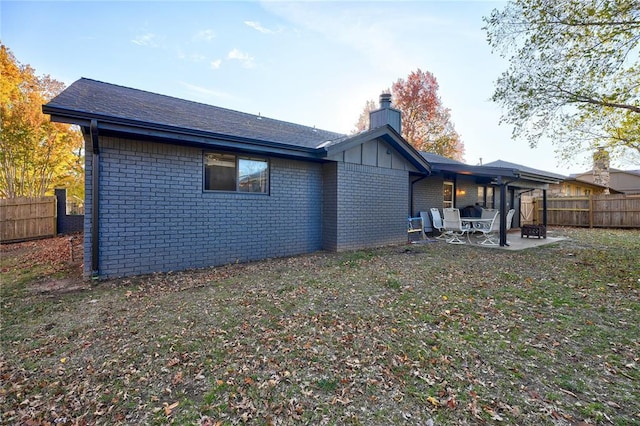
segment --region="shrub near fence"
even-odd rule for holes
[[[0,199],[0,241],[3,242],[19,241],[31,239],[56,236],[56,197],[30,198],[22,198],[4,199]]]
[[[609,194],[611,195],[595,195],[580,197],[569,197],[547,198],[547,224],[561,226],[598,227],[625,228],[640,228],[640,195]],[[535,219],[537,223],[542,223],[543,207],[543,198],[536,198],[534,202]]]

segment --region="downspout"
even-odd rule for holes
[[[92,222],[91,227],[91,258],[91,278],[96,281],[99,277],[99,192],[99,170],[100,166],[99,161],[99,148],[98,123],[96,119],[92,119],[90,126],[90,135],[92,143],[92,211],[91,218]]]

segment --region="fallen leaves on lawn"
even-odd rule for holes
[[[640,410],[638,401],[630,397],[639,378],[638,366],[638,273],[629,268],[639,258],[638,248],[629,245],[623,251],[600,244],[570,241],[568,245],[518,253],[438,244],[331,254],[325,253],[193,271],[152,275],[103,282],[88,291],[54,297],[32,296],[3,299],[3,350],[0,356],[0,410],[10,424],[199,424],[208,426],[232,424],[572,424],[612,421],[632,423]],[[15,265],[32,265],[36,257],[30,254]],[[598,263],[588,260],[596,246]]]
[[[179,401],[169,404],[165,402],[163,405],[164,409],[164,413],[166,416],[170,416],[175,408],[178,407],[179,403]]]

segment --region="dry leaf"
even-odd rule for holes
[[[164,411],[166,416],[170,416],[171,415],[173,410],[179,405],[179,401],[176,402],[170,405],[168,403],[164,403],[163,405],[164,407]]]
[[[436,407],[439,407],[440,405],[439,401],[433,397],[431,396],[430,395],[427,399],[427,401]]]

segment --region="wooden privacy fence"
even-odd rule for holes
[[[18,241],[55,236],[56,234],[56,197],[44,197],[42,198],[26,198],[0,199],[0,242]]]
[[[634,195],[613,194],[609,195],[594,195],[578,197],[567,197],[547,198],[547,225],[590,227],[635,228],[640,228],[640,194]],[[543,207],[543,199],[537,197],[534,201],[535,223],[542,223]]]

